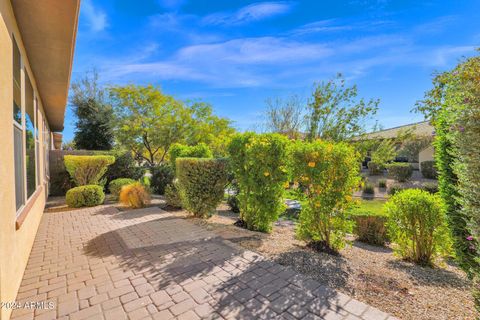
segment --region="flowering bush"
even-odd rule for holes
[[[240,211],[240,217],[249,229],[265,232],[269,232],[272,228],[272,224],[284,210],[283,197],[285,186],[288,180],[287,169],[287,147],[289,140],[284,136],[277,134],[265,134],[245,133],[234,136],[228,147],[231,167],[239,188],[239,192],[238,196]]]
[[[227,161],[223,159],[187,158],[177,158],[176,162],[178,185],[178,189],[183,207],[198,217],[209,217],[214,211],[223,198],[225,187],[227,183]]]
[[[306,143],[299,141],[292,146],[291,157],[291,175],[305,186],[306,201],[299,218],[300,222],[297,230],[300,237],[318,243],[326,249],[336,251],[342,248],[345,243],[345,233],[350,229],[351,224],[347,217],[346,211],[351,201],[351,195],[358,186],[360,181],[358,161],[359,156],[352,147],[344,143],[332,143],[321,141]]]
[[[440,197],[419,189],[408,189],[399,192],[392,196],[385,205],[386,212],[388,213],[388,226],[390,239],[396,244],[395,251],[401,255],[402,257],[423,265],[428,265],[432,263],[432,258],[440,254],[445,254],[449,253],[451,243],[446,219],[444,203]]]

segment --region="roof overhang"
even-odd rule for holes
[[[17,23],[27,55],[50,127],[51,131],[62,131],[64,126],[64,115],[67,102],[71,73],[79,12],[80,0],[43,0],[39,1],[23,0],[15,0],[11,2]]]

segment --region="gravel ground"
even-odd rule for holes
[[[217,234],[246,248],[257,252],[282,264],[291,266],[299,272],[306,274],[327,285],[402,319],[475,319],[475,311],[469,285],[463,272],[450,263],[442,262],[435,268],[422,267],[401,260],[394,256],[390,248],[372,246],[353,240],[351,245],[342,250],[339,256],[317,253],[306,247],[304,242],[295,239],[294,224],[290,221],[280,221],[276,223],[271,234],[264,234],[250,231],[233,226],[236,216],[223,205],[214,216],[207,220],[191,218],[193,222],[203,225]],[[185,215],[181,210],[178,214]]]

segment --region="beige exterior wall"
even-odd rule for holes
[[[426,161],[430,161],[434,160],[434,147],[432,146],[430,146],[425,149],[419,152],[419,163]]]
[[[30,252],[43,212],[46,196],[46,181],[44,166],[43,123],[44,112],[34,76],[33,76],[16,22],[10,2],[6,0],[0,0],[0,127],[0,252],[0,301],[4,302],[15,301],[17,293],[28,259]],[[39,150],[38,154],[39,168],[38,173],[41,182],[36,191],[24,207],[31,207],[23,223],[18,230],[16,226],[17,216],[15,201],[15,195],[13,117],[13,103],[12,34],[13,34],[20,50],[25,72],[28,72],[35,93],[38,98],[39,116],[38,122],[39,138]],[[12,311],[2,307],[0,311],[0,319],[8,319]],[[21,105],[25,104],[24,93]],[[22,73],[22,83],[25,77]]]

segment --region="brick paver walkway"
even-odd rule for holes
[[[61,212],[47,212],[43,217],[17,299],[21,303],[28,301],[50,301],[54,303],[54,309],[18,309],[13,312],[12,319],[168,319],[172,318],[190,319],[388,319],[389,315],[334,290],[321,286],[315,281],[300,275],[287,268],[267,260],[252,252],[244,250],[218,237],[199,226],[157,208],[120,212],[115,207],[103,206],[94,208]]]

